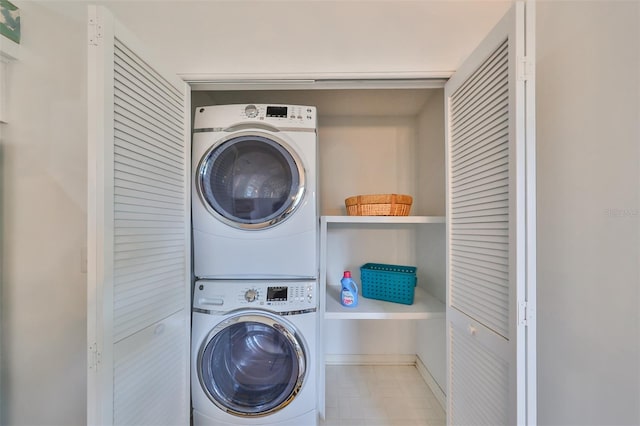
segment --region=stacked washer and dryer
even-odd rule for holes
[[[199,107],[195,110],[192,156],[193,184],[192,205],[193,251],[195,283],[193,295],[191,384],[194,425],[313,426],[317,421],[316,394],[316,370],[318,246],[318,218],[316,184],[317,146],[316,108],[310,106],[253,104]]]

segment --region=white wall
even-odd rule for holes
[[[587,2],[538,2],[537,29],[537,62],[538,250],[538,416],[540,425],[640,425],[640,284],[639,279],[640,239],[640,2],[591,1]]]
[[[452,1],[445,0],[411,1],[385,0],[245,1],[212,0],[148,1],[79,0],[65,5],[66,10],[74,16],[84,19],[83,3],[104,3],[149,46],[157,46],[178,72],[188,74],[295,74],[451,71],[459,65],[476,43],[508,9],[510,1],[500,0],[478,1],[474,0]],[[154,14],[150,20],[150,4]],[[57,8],[59,2],[50,2]]]
[[[55,14],[33,2],[13,1],[21,9],[22,35],[19,61],[12,63],[8,93],[10,110],[9,124],[2,127],[1,143],[2,197],[2,328],[2,358],[1,425],[80,425],[85,423],[85,405],[86,277],[81,271],[81,251],[85,243],[86,211],[86,115],[84,26]]]

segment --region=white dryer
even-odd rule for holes
[[[316,403],[317,385],[317,290],[315,281],[289,281],[202,280],[195,283],[193,301],[192,334],[191,387],[194,426],[316,426],[318,413]]]
[[[317,161],[316,108],[310,106],[253,104],[221,105],[196,108],[194,120],[192,159],[193,180],[192,207],[194,274],[197,278],[234,279],[278,277],[283,278],[317,278],[318,215],[316,181]]]

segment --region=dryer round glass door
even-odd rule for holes
[[[200,349],[197,367],[200,383],[210,400],[226,412],[239,416],[261,416],[273,413],[289,404],[298,393],[303,383],[307,370],[306,351],[303,339],[297,334],[293,326],[279,317],[268,313],[239,313],[222,322],[211,333]]]
[[[215,145],[206,153],[199,165],[197,176],[197,185],[200,197],[207,209],[219,219],[231,226],[243,229],[259,229],[274,226],[290,216],[300,204],[304,195],[305,187],[304,167],[295,152],[282,141],[271,135],[254,132],[250,133],[237,133]]]

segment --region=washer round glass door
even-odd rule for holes
[[[306,352],[303,339],[297,334],[294,327],[280,317],[266,312],[246,312],[237,314],[227,319],[214,328],[200,350],[197,365],[200,383],[208,397],[220,408],[229,413],[239,416],[261,416],[270,414],[283,408],[293,400],[302,386],[306,372]]]
[[[200,197],[209,211],[221,220],[231,226],[243,229],[259,229],[273,226],[285,219],[298,207],[304,195],[305,187],[304,169],[299,158],[285,143],[271,135],[255,132],[235,134],[215,145],[206,153],[199,165],[197,177],[197,185]]]

